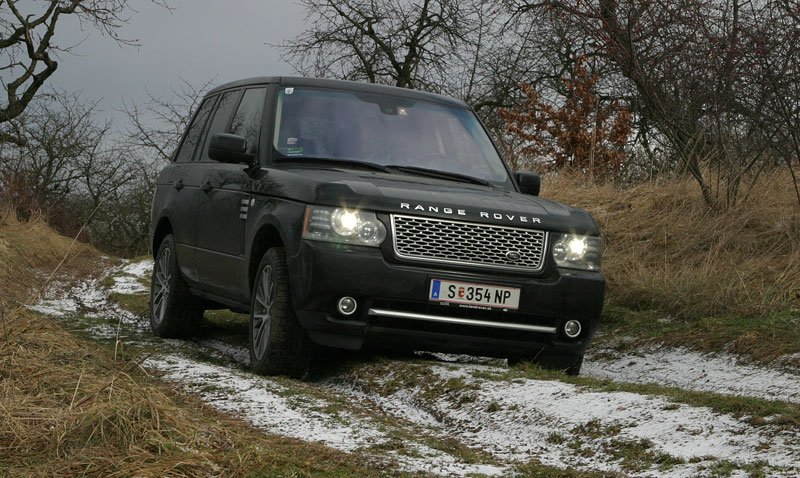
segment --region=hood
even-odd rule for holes
[[[397,213],[517,227],[592,235],[599,235],[599,228],[593,218],[584,210],[570,207],[554,201],[509,190],[397,172],[387,173],[335,167],[318,168],[305,165],[281,165],[263,169],[267,175],[259,181],[260,186],[269,188],[264,193],[310,204],[356,208],[383,213]]]

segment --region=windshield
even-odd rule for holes
[[[308,88],[285,87],[279,94],[273,143],[278,158],[316,158],[367,162],[385,166],[408,166],[460,174],[499,184],[506,184],[509,180],[508,172],[486,133],[473,113],[468,109],[384,95],[366,94]]]

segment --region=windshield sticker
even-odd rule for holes
[[[289,95],[293,94],[294,90],[294,88],[292,87],[288,87],[284,89],[285,94]]]
[[[288,147],[286,151],[286,155],[290,156],[295,155],[302,155],[303,153],[303,148],[301,147]]]
[[[287,138],[287,144],[290,145],[296,145],[298,141],[298,138],[294,137],[291,137]]]

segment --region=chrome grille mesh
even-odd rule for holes
[[[493,268],[522,270],[532,272],[542,269],[547,234],[543,231],[409,216],[392,215],[392,223],[395,255],[400,258]]]

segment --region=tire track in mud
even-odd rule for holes
[[[246,370],[249,357],[246,348],[223,339],[163,340],[150,336],[146,321],[107,299],[110,292],[147,294],[137,279],[149,273],[147,262],[126,265],[106,272],[115,280],[91,279],[69,287],[57,284],[34,309],[62,320],[100,340],[116,340],[147,351],[149,357],[143,365],[220,410],[229,412],[268,432],[324,443],[404,470],[459,476],[474,473],[492,475],[513,474],[517,465],[532,461],[561,468],[620,472],[634,476],[705,476],[722,463],[735,470],[760,467],[770,476],[797,476],[800,472],[800,432],[783,427],[753,426],[744,419],[714,412],[708,408],[680,404],[663,397],[624,392],[602,392],[559,381],[502,377],[508,370],[502,361],[455,355],[426,354],[410,360],[365,360],[337,369],[326,370],[304,382],[255,376]],[[741,365],[728,356],[711,357],[684,351],[657,350],[600,361],[588,358],[584,366],[586,375],[631,383],[653,382],[682,388],[800,402],[800,381],[790,374],[761,367]]]

